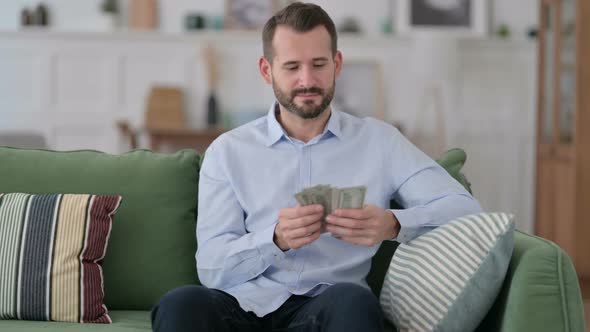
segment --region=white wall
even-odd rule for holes
[[[265,108],[272,99],[272,90],[261,81],[255,65],[261,47],[259,33],[181,34],[184,15],[188,10],[199,10],[207,14],[220,15],[223,11],[223,1],[187,0],[160,0],[161,26],[160,33],[82,34],[77,33],[7,32],[18,29],[18,14],[23,5],[37,5],[34,0],[0,0],[0,129],[17,129],[42,130],[53,149],[91,148],[116,153],[124,150],[114,125],[116,119],[128,119],[137,126],[142,124],[145,98],[149,87],[156,83],[170,83],[186,88],[189,126],[202,127],[205,119],[204,105],[206,90],[203,65],[198,46],[215,39],[220,53],[221,73],[220,91],[225,92],[221,100],[222,112]],[[464,171],[474,185],[475,194],[486,210],[498,210],[516,213],[518,228],[532,232],[536,62],[536,43],[523,40],[524,30],[536,22],[537,0],[496,0],[493,4],[493,22],[505,22],[512,26],[518,41],[508,42],[487,39],[460,42],[457,55],[459,65],[455,82],[453,107],[444,109],[448,137],[446,147],[464,147],[469,157]],[[411,137],[420,129],[432,127],[432,117],[426,119],[417,117],[418,101],[423,97],[414,82],[416,76],[411,67],[414,57],[413,40],[378,37],[379,23],[388,6],[386,1],[318,0],[336,21],[353,14],[360,18],[370,38],[343,36],[339,42],[347,60],[374,60],[383,66],[386,119],[402,122]],[[96,19],[100,0],[46,0],[51,9],[55,30],[88,30],[86,23]],[[432,141],[434,136],[427,130],[421,133]]]
[[[197,47],[213,40],[219,53],[221,65],[219,92],[222,113],[226,114],[253,109],[266,109],[273,97],[271,88],[262,82],[255,65],[260,47],[259,33],[221,33],[177,35],[134,33],[110,34],[42,32],[0,32],[0,130],[33,130],[44,134],[51,148],[62,150],[90,148],[117,154],[128,149],[114,126],[118,119],[129,119],[136,128],[143,124],[146,97],[153,84],[170,84],[181,87],[185,93],[185,109],[190,127],[203,127],[205,122],[206,81],[203,77],[202,59]],[[534,144],[536,45],[531,42],[507,42],[496,40],[464,40],[458,44],[457,57],[462,69],[456,71],[453,106],[442,109],[443,121],[447,126],[447,139],[443,148],[460,147],[466,150],[469,159],[464,169],[473,186],[476,195],[486,210],[511,212],[517,215],[517,227],[527,231],[532,231],[532,216]],[[409,138],[420,146],[439,140],[429,127],[435,118],[431,112],[420,118],[419,100],[429,99],[416,85],[413,69],[414,45],[411,40],[398,38],[353,38],[348,36],[341,39],[341,47],[349,61],[370,61],[382,67],[387,119],[402,122]]]
[[[352,16],[357,18],[367,34],[378,34],[380,30],[380,24],[387,15],[390,6],[387,0],[360,1],[356,0],[314,0],[310,1],[321,5],[332,17],[338,25],[345,17]],[[516,38],[522,38],[529,27],[537,24],[538,20],[537,0],[490,0],[490,12],[491,30],[503,23],[507,24],[512,28],[513,34]],[[88,24],[98,17],[98,10],[101,0],[43,0],[50,8],[53,28],[63,30],[88,29]],[[191,11],[201,12],[207,15],[224,15],[224,0],[216,0],[198,1],[192,0],[159,0],[160,13],[160,31],[170,33],[182,32],[185,13]],[[42,0],[1,0],[0,5],[0,30],[14,30],[19,28],[19,17],[21,9],[25,6],[34,7]],[[121,7],[125,15],[128,0],[120,0]],[[395,7],[396,0],[392,0],[394,5],[390,7]]]

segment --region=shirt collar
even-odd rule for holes
[[[278,112],[278,104],[275,100],[271,106],[267,115],[267,119],[268,129],[266,143],[267,146],[271,146],[277,142],[283,137],[287,138],[288,136],[281,125],[278,121],[276,117],[276,112]],[[332,107],[331,115],[329,119],[325,129],[322,135],[324,135],[328,132],[330,132],[335,136],[341,139],[342,138],[341,123],[341,117],[340,112]]]

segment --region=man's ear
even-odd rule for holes
[[[341,51],[337,51],[337,52],[334,58],[335,68],[335,76],[338,78],[341,72],[343,63],[343,59]]]
[[[259,64],[259,70],[261,75],[267,84],[272,84],[272,80],[271,65],[269,61],[263,56],[259,58],[258,66]]]

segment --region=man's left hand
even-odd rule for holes
[[[353,244],[365,246],[372,246],[380,243],[384,240],[388,240],[397,237],[400,229],[400,225],[396,217],[391,211],[383,209],[373,205],[366,205],[362,208],[356,209],[337,209],[334,213],[327,216],[326,221],[327,221],[326,230],[342,240]]]

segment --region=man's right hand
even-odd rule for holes
[[[299,206],[292,208],[284,208],[279,211],[278,223],[275,228],[273,240],[278,247],[284,251],[291,249],[297,249],[303,246],[311,243],[318,239],[321,234],[321,230],[323,214],[323,209],[322,205],[317,204],[315,205]]]

